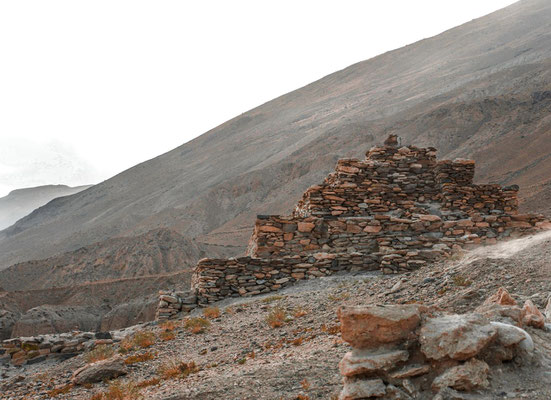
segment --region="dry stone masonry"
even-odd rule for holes
[[[85,351],[93,349],[95,346],[102,345],[112,344],[113,340],[110,332],[75,332],[73,333],[66,333],[14,338],[5,340],[0,343],[0,364],[10,362],[14,365],[32,364],[43,361],[49,358],[54,358],[62,360],[73,357]]]
[[[290,216],[258,215],[246,256],[227,259],[203,259],[199,261],[192,278],[192,289],[197,296],[198,304],[212,303],[228,297],[248,296],[271,292],[301,280],[330,275],[340,271],[381,270],[385,273],[398,273],[414,269],[433,261],[449,256],[455,250],[481,244],[495,244],[497,240],[551,228],[551,223],[539,214],[518,214],[518,186],[478,185],[473,183],[475,165],[473,160],[436,160],[436,148],[398,147],[398,140],[387,140],[385,146],[369,149],[364,160],[344,159],[338,161],[335,172],[331,173],[323,183],[308,188]],[[164,316],[171,313],[165,309]]]

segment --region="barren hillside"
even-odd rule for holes
[[[151,346],[124,351],[122,357],[133,362],[128,367],[128,374],[109,384],[102,382],[85,386],[67,385],[72,372],[87,362],[82,354],[65,362],[48,361],[18,368],[5,366],[0,372],[4,374],[3,389],[7,399],[18,399],[25,394],[30,399],[86,399],[117,386],[139,399],[138,392],[148,399],[178,400],[205,399],[336,399],[342,386],[338,363],[350,348],[341,338],[337,312],[338,307],[365,304],[402,304],[421,303],[442,310],[461,313],[473,311],[501,287],[507,289],[518,304],[530,299],[542,311],[551,292],[549,279],[551,235],[547,233],[468,251],[450,261],[428,265],[406,275],[382,275],[378,272],[341,275],[305,281],[276,294],[243,299],[229,299],[217,304],[221,316],[211,315],[210,323],[201,333],[191,333],[186,321],[193,317],[203,317],[198,309],[191,316],[159,326],[155,323],[137,326],[115,333],[115,341],[136,332],[143,335],[150,331],[155,337]],[[526,327],[535,344],[535,356],[530,364],[504,363],[490,371],[488,387],[468,393],[461,392],[456,399],[516,399],[549,400],[551,380],[548,372],[551,365],[551,330]],[[284,311],[280,327],[271,327],[269,317],[275,310]],[[435,393],[427,391],[414,396],[397,398],[434,399]],[[195,369],[188,371],[178,369],[178,364],[195,362]],[[125,343],[115,343],[115,349],[123,348]],[[172,374],[165,372],[172,365]]]
[[[396,131],[409,143],[435,146],[444,150],[441,158],[454,156],[473,157],[480,167],[479,177],[499,182],[521,184],[526,208],[548,211],[550,137],[551,81],[549,65],[551,57],[551,3],[546,0],[523,0],[509,7],[436,36],[356,64],[247,112],[165,154],[136,166],[86,191],[48,203],[0,234],[0,266],[5,268],[17,262],[48,257],[114,236],[139,234],[160,227],[171,227],[186,236],[219,247],[217,251],[228,256],[243,251],[247,240],[252,215],[258,213],[279,213],[288,210],[306,187],[318,181],[332,169],[337,158],[360,155],[358,151]]]

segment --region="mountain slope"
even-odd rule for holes
[[[382,141],[388,133],[396,131],[405,137],[405,142],[420,145],[435,145],[443,150],[441,156],[472,156],[480,163],[479,178],[530,186],[523,194],[530,209],[541,210],[549,188],[549,109],[551,41],[551,4],[548,0],[526,0],[433,37],[354,65],[254,109],[161,156],[138,165],[84,192],[52,201],[0,233],[0,268],[20,261],[45,257],[113,236],[137,234],[165,226],[209,244],[219,246],[219,252],[230,256],[244,249],[254,213],[287,213],[306,187],[317,182],[331,170],[338,157],[360,156],[371,144]]]
[[[85,190],[93,185],[87,185],[75,187],[71,187],[64,185],[45,185],[36,187],[13,190],[7,196],[0,198],[0,229],[4,229],[10,226],[23,217],[57,197],[67,196]]]
[[[202,254],[194,243],[175,232],[165,229],[159,229],[134,237],[119,237],[96,243],[71,252],[64,253],[44,260],[37,260],[16,264],[0,272],[0,285],[7,291],[16,291],[66,287],[107,280],[133,278],[163,274],[185,270],[190,271]]]

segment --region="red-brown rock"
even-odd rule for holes
[[[341,332],[343,340],[349,343],[354,347],[359,349],[376,347],[382,344],[387,344],[402,341],[412,334],[419,324],[421,313],[420,308],[423,306],[413,305],[368,306],[343,307],[339,309],[339,316],[341,323]]]

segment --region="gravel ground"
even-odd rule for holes
[[[466,252],[447,261],[429,266],[409,274],[386,276],[379,273],[335,276],[306,281],[269,296],[227,300],[216,304],[221,313],[204,333],[193,334],[183,327],[185,319],[174,321],[174,339],[165,341],[158,339],[151,347],[130,352],[123,356],[142,354],[147,351],[155,355],[153,359],[129,366],[129,373],[117,381],[138,383],[160,377],[160,369],[170,361],[194,362],[199,370],[184,378],[161,379],[159,383],[140,389],[144,399],[334,399],[342,386],[337,364],[350,347],[340,339],[336,311],[342,305],[421,302],[454,312],[466,312],[474,309],[502,285],[521,303],[529,298],[542,310],[551,291],[551,234],[545,234]],[[68,384],[73,371],[86,363],[82,355],[61,363],[48,362],[17,368],[0,367],[1,399],[90,399],[93,394],[107,390],[108,382],[69,388],[67,393],[51,397],[47,392]],[[490,389],[473,397],[481,399],[551,399],[551,331],[528,329],[536,344],[538,355],[533,365],[519,367],[511,363],[492,370]],[[159,337],[164,329],[154,322],[133,327],[116,335],[120,336],[136,331],[152,331]],[[266,319],[273,309],[285,310],[286,318],[281,327],[271,328]],[[202,316],[200,309],[189,316]]]

